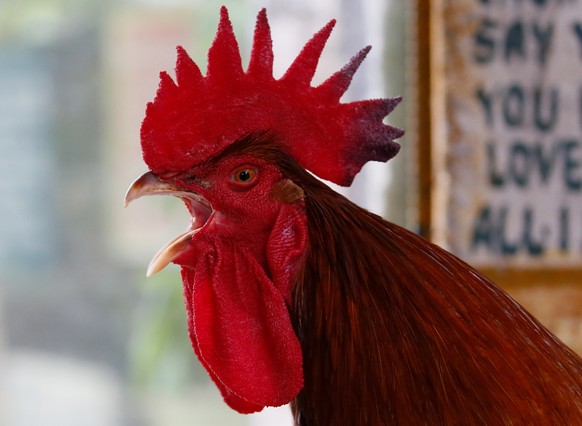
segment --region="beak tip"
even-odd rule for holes
[[[150,278],[154,276],[155,274],[159,272],[159,271],[158,267],[157,269],[155,263],[152,261],[148,267],[148,268],[146,272],[146,278]]]
[[[165,263],[160,263],[156,257],[154,257],[150,263],[150,264],[147,269],[146,274],[146,278],[150,278],[162,270],[169,262]]]
[[[146,278],[150,278],[157,274],[161,269],[157,268],[150,267],[146,272]]]
[[[149,195],[163,194],[174,188],[170,188],[165,184],[164,184],[150,171],[143,174],[132,183],[125,194],[124,203],[125,208],[129,206],[131,202],[143,196]]]

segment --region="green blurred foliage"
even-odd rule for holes
[[[146,388],[163,388],[169,390],[180,390],[194,383],[203,383],[209,380],[207,375],[196,358],[190,343],[187,328],[187,322],[183,298],[182,285],[179,273],[176,266],[170,266],[143,283],[143,293],[141,302],[136,314],[133,326],[134,332],[130,345],[130,352],[131,377],[134,384]]]

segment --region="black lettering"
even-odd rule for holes
[[[578,141],[575,140],[563,141],[564,157],[564,185],[571,191],[580,191],[582,188],[582,178],[579,173],[576,177],[576,172],[582,171],[582,164],[578,159],[574,157],[574,152],[579,151],[581,146]]]
[[[497,26],[496,22],[487,18],[481,19],[481,21],[474,37],[475,49],[473,56],[475,61],[482,64],[489,63],[494,58],[495,52],[495,41],[491,33]]]
[[[508,28],[506,36],[505,45],[505,49],[504,54],[506,62],[509,62],[512,58],[514,56],[525,58],[524,28],[522,22],[517,21]]]
[[[483,245],[490,250],[492,250],[494,241],[493,230],[493,222],[491,208],[489,205],[482,207],[477,216],[473,230],[471,241],[471,248],[474,252],[481,245]]]
[[[547,57],[551,44],[553,36],[554,30],[554,24],[549,24],[545,29],[540,27],[535,22],[533,25],[533,33],[536,40],[538,48],[537,53],[537,58],[540,65],[545,65]]]
[[[496,147],[493,142],[489,142],[486,147],[487,153],[487,165],[489,180],[490,184],[494,187],[502,187],[504,184],[504,179],[502,173],[498,173],[497,162]]]
[[[538,165],[541,181],[542,183],[547,184],[552,173],[555,167],[556,161],[561,150],[561,144],[553,144],[549,150],[549,154],[547,156],[544,152],[544,148],[542,144],[538,143],[532,149],[532,154],[534,162]]]
[[[579,46],[581,47],[580,54],[582,60],[582,24],[578,22],[575,22],[572,26],[572,30],[573,30],[579,42]]]
[[[561,251],[565,252],[569,250],[570,223],[569,210],[563,206],[560,210],[559,221],[560,237],[559,244]]]
[[[544,245],[540,242],[536,242],[533,237],[533,213],[532,209],[528,207],[524,210],[523,219],[523,244],[527,249],[529,254],[533,256],[538,256],[542,255],[544,251]]]
[[[534,91],[534,123],[537,129],[544,132],[552,130],[556,124],[558,115],[558,92],[556,88],[552,88],[550,92],[549,113],[546,117],[542,117],[542,108],[543,98],[547,99],[547,96],[542,97],[542,87],[537,87]],[[546,106],[549,104],[546,101]]]
[[[525,207],[521,213],[521,234],[517,234],[513,240],[509,237],[508,232],[516,227],[509,224],[510,205],[503,205],[496,209],[489,205],[485,205],[479,210],[473,227],[471,239],[471,250],[475,251],[482,247],[492,253],[498,253],[505,256],[513,256],[520,252],[527,252],[530,256],[537,257],[544,255],[546,251],[546,243],[551,231],[546,227],[536,227],[534,207]],[[563,206],[560,211],[559,236],[560,249],[565,252],[569,247],[570,230],[569,225],[569,211]]]
[[[525,103],[523,89],[517,85],[511,85],[509,88],[503,99],[503,114],[505,122],[508,126],[513,127],[522,126],[524,119],[525,107]]]
[[[511,148],[510,152],[509,171],[513,180],[518,186],[523,188],[528,186],[529,178],[531,171],[531,164],[529,151],[527,146],[522,141],[516,141]]]
[[[483,108],[486,123],[492,126],[494,123],[493,111],[492,102],[492,96],[484,91],[483,89],[479,88],[476,92],[476,98],[480,101]],[[582,101],[582,96],[581,99]]]
[[[499,240],[499,247],[502,254],[507,255],[514,255],[518,249],[518,245],[515,243],[512,244],[505,239],[505,234],[507,229],[508,229],[507,225],[508,207],[503,205],[500,209],[499,222],[497,233]]]

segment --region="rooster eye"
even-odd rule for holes
[[[236,180],[240,182],[246,182],[250,181],[253,177],[254,173],[254,171],[249,169],[245,169],[245,170],[239,172],[237,176]]]
[[[255,168],[246,167],[245,168],[237,169],[233,174],[231,179],[235,184],[246,186],[251,184],[255,180],[257,172]]]

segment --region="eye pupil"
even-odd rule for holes
[[[240,168],[233,173],[231,178],[233,182],[247,186],[249,186],[255,179],[257,173],[255,168]]]

